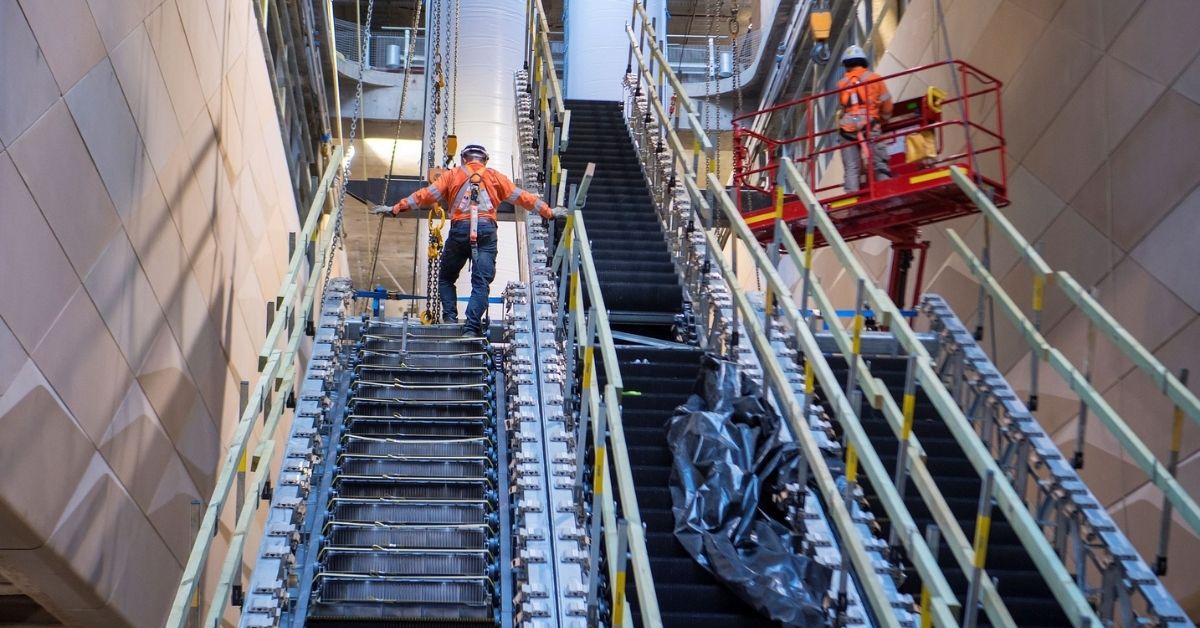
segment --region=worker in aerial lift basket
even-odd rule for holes
[[[460,154],[461,167],[447,171],[432,184],[413,193],[393,206],[380,205],[373,208],[374,213],[395,215],[413,208],[427,208],[441,202],[451,207],[451,227],[442,253],[438,278],[444,323],[457,323],[457,297],[455,285],[463,266],[472,259],[471,283],[472,291],[467,307],[464,333],[469,336],[483,335],[482,318],[487,309],[490,285],[495,276],[495,262],[497,251],[497,224],[496,207],[501,202],[512,203],[549,219],[567,215],[564,208],[553,208],[535,195],[519,188],[505,175],[486,166],[489,156],[484,146],[472,144],[465,147]]]
[[[838,83],[839,110],[838,117],[840,133],[846,144],[841,150],[845,176],[843,187],[845,191],[852,192],[861,189],[862,158],[861,149],[864,142],[869,144],[872,164],[876,181],[885,180],[892,176],[887,162],[889,157],[886,145],[878,141],[882,125],[892,115],[893,101],[884,81],[869,82],[880,77],[869,69],[869,64],[866,54],[859,45],[850,45],[841,57],[845,73]]]

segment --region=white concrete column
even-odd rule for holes
[[[623,96],[621,83],[628,57],[628,40],[624,30],[630,18],[632,8],[629,0],[567,0],[565,32],[567,42],[566,57],[567,78],[566,94],[568,98],[619,101]]]
[[[491,155],[490,166],[511,176],[514,155],[516,149],[513,74],[523,66],[525,39],[525,3],[519,0],[508,0],[501,2],[478,0],[459,0],[459,25],[455,26],[453,12],[447,7],[442,17],[442,41],[444,62],[449,66],[454,58],[448,46],[450,31],[456,31],[460,38],[458,46],[456,129],[460,148],[468,144],[483,144]],[[447,93],[443,95],[443,102],[455,83],[453,77],[447,74]]]
[[[514,74],[523,67],[525,55],[525,2],[521,0],[459,0],[459,23],[455,27],[451,2],[443,2],[442,33],[443,58],[448,68],[453,59],[449,38],[451,32],[458,32],[457,103],[455,128],[460,149],[468,144],[481,144],[488,149],[490,156],[489,166],[511,177],[517,149]],[[519,279],[516,233],[513,223],[501,223],[499,233],[496,279],[492,282],[491,295],[498,296],[508,282]],[[456,285],[458,295],[463,298],[471,294],[469,266],[464,268]],[[502,313],[499,305],[489,308],[493,321],[499,321]],[[455,84],[454,78],[447,73],[447,93]],[[466,302],[458,305],[458,316],[462,318]],[[421,265],[425,265],[425,252],[422,246]],[[427,234],[422,230],[422,243]],[[441,156],[441,146],[435,152]]]

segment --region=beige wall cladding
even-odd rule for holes
[[[1200,51],[1200,39],[1195,37],[1194,26],[1200,23],[1200,4],[1191,0],[1147,0],[1126,25],[1112,46],[1111,53],[1146,74],[1165,84],[1170,83]]]
[[[9,470],[0,480],[0,572],[66,624],[86,626],[161,626],[192,543],[193,499],[208,499],[224,447],[237,421],[238,377],[253,380],[265,324],[264,303],[274,297],[287,260],[287,234],[300,228],[256,20],[250,3],[229,0],[0,0],[0,291],[11,298],[0,299],[0,465]],[[224,548],[231,531],[231,509],[226,509],[216,545]],[[211,584],[220,565],[214,563],[203,577]]]
[[[1153,275],[1193,309],[1200,311],[1200,280],[1195,271],[1200,268],[1200,247],[1195,246],[1200,240],[1200,187],[1198,187],[1154,228],[1133,251],[1132,255]]]
[[[39,34],[38,44],[62,92],[67,92],[95,64],[107,55],[94,20],[85,0],[20,0],[20,7],[35,33]]]
[[[43,114],[58,96],[58,89],[45,58],[18,4],[12,0],[0,3],[0,85],[5,86],[0,91],[0,142],[9,145],[39,117]]]
[[[0,542],[0,550],[34,549],[41,546],[50,535],[94,453],[94,446],[32,362],[26,362],[0,400],[0,427],[3,431],[5,443],[20,445],[0,448],[0,459],[7,471],[0,475]]]
[[[120,221],[65,103],[60,100],[20,138],[9,146],[9,153],[41,210],[79,276],[85,276],[119,227]]]
[[[0,395],[4,394],[20,369],[28,359],[18,340],[5,323],[0,318]]]
[[[1173,88],[1196,102],[1200,102],[1200,57],[1199,55],[1174,83]]]
[[[21,295],[20,299],[0,298],[0,314],[28,353],[33,351],[53,322],[53,316],[62,309],[80,283],[54,235],[25,186],[7,153],[0,153],[0,229],[0,291],[8,295]]]
[[[1200,161],[1200,105],[1173,91],[1166,91],[1110,156],[1106,170],[1098,171],[1071,202],[1072,206],[1125,250],[1131,249],[1147,233],[1200,182],[1200,170],[1194,166]]]
[[[956,15],[967,0],[946,3],[954,52],[1005,81],[1003,104],[1009,151],[1009,207],[1002,210],[1027,239],[1039,246],[1052,269],[1069,271],[1085,288],[1098,287],[1098,297],[1112,315],[1172,371],[1190,367],[1194,392],[1200,368],[1200,246],[1200,110],[1200,41],[1193,32],[1200,21],[1200,3],[1189,0],[1007,0],[975,4],[968,26],[959,25]],[[1085,479],[1147,559],[1153,561],[1161,497],[1093,414],[1087,425]],[[1096,342],[1094,381],[1098,390],[1163,462],[1167,459],[1172,405],[1157,387],[1101,335]],[[943,229],[952,226],[979,255],[983,242],[982,220],[960,219],[924,229],[932,245],[926,289],[944,296],[968,326],[974,325],[978,285],[950,249]],[[1038,418],[1068,456],[1073,449],[1079,408],[1078,396],[1045,364],[1041,365]],[[945,54],[932,14],[934,0],[913,0],[888,51],[888,58],[911,64]],[[1047,288],[1043,325],[1047,338],[1081,369],[1086,351],[1087,319],[1053,286]],[[1195,619],[1200,619],[1200,583],[1185,566],[1200,557],[1200,538],[1176,524],[1172,545],[1172,573],[1164,581]],[[997,307],[995,362],[1021,396],[1028,394],[1031,358],[1023,343]],[[993,272],[1026,315],[1031,315],[1032,274],[1005,239],[992,232]],[[1184,487],[1200,497],[1200,429],[1190,421],[1184,429]],[[818,273],[828,284],[838,276],[838,269],[818,264]],[[841,289],[839,307],[849,307],[849,294]],[[882,285],[887,275],[875,273]]]
[[[1145,0],[1067,0],[1054,17],[1054,24],[1074,33],[1098,49],[1106,49]]]
[[[73,87],[64,94],[67,105],[99,173],[110,198],[118,213],[127,226],[131,214],[152,186],[156,186],[153,170],[110,60],[106,57],[98,63]]]

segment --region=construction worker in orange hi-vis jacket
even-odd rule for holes
[[[497,233],[496,208],[502,202],[508,202],[539,214],[548,219],[567,215],[565,208],[553,208],[533,194],[519,188],[505,175],[486,166],[489,157],[485,147],[478,145],[468,145],[460,152],[461,166],[444,173],[430,185],[418,190],[392,206],[381,205],[372,208],[374,214],[395,215],[413,208],[428,208],[440,202],[450,209],[451,227],[442,253],[438,278],[444,323],[457,323],[457,297],[455,285],[463,266],[472,259],[471,283],[472,290],[466,311],[465,335],[478,336],[484,332],[482,318],[487,309],[490,285],[495,276],[495,260],[497,252]]]
[[[859,45],[850,45],[843,54],[841,62],[846,72],[838,84],[839,112],[839,131],[846,144],[841,151],[845,177],[843,187],[848,192],[860,190],[861,185],[862,161],[861,146],[865,142],[869,145],[872,165],[876,181],[891,178],[886,145],[876,141],[881,132],[882,123],[889,119],[893,110],[893,101],[884,81],[876,74],[868,69],[869,63],[866,54]]]

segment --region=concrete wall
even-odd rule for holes
[[[286,264],[287,232],[299,227],[252,3],[225,0],[0,0],[0,365],[0,570],[65,622],[82,625],[161,625],[191,545],[192,500],[208,498],[219,457],[237,415],[238,380],[255,378],[257,349],[264,336],[265,300],[274,295]]]
[[[1188,368],[1200,375],[1200,248],[1200,167],[1200,41],[1192,32],[1200,20],[1200,3],[1187,0],[943,0],[953,53],[1005,81],[1003,108],[1009,152],[1010,217],[1028,239],[1042,244],[1048,263],[1075,276],[1084,286],[1096,286],[1107,309],[1170,369]],[[1085,479],[1150,563],[1155,556],[1161,497],[1094,418],[1087,427]],[[1102,337],[1097,340],[1094,384],[1164,462],[1170,445],[1171,403]],[[954,227],[979,252],[984,239],[981,218],[969,217],[924,230],[933,245],[927,290],[945,295],[964,319],[973,322],[977,286],[944,238],[944,226]],[[946,58],[940,32],[935,30],[931,0],[913,0],[879,68],[881,74]],[[1165,581],[1194,618],[1200,616],[1200,585],[1191,566],[1200,560],[1200,539],[1184,530],[1177,516],[1171,544],[1171,570]],[[1067,455],[1073,450],[1078,402],[1062,382],[1044,369],[1039,417]],[[1050,340],[1081,366],[1086,348],[1086,319],[1049,287],[1044,327]],[[996,238],[992,266],[1008,291],[1029,310],[1032,277],[1010,246]],[[1028,389],[1029,357],[1011,325],[998,321],[998,365],[1018,389]],[[1200,494],[1200,431],[1190,422],[1185,429],[1180,480],[1194,495]],[[851,301],[853,287],[839,274],[832,256],[822,255],[822,280],[834,284],[843,306]],[[887,265],[887,246],[870,240],[859,246],[863,259],[882,278]],[[892,85],[902,98],[924,86]]]

